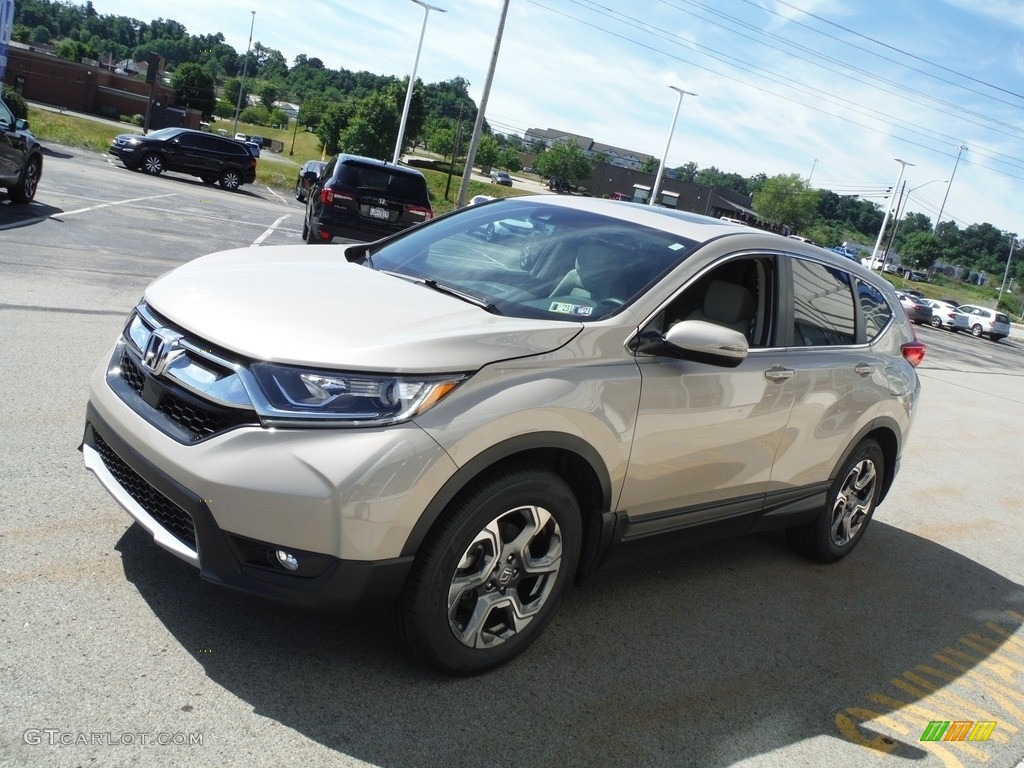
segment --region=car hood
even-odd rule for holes
[[[565,344],[582,330],[581,323],[501,317],[447,294],[346,261],[340,246],[311,246],[306,245],[240,249],[213,254],[184,265],[155,280],[144,293],[147,304],[167,320],[208,343],[250,359],[307,366],[416,373],[474,370],[488,363],[549,352]]]

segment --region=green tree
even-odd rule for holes
[[[278,83],[271,81],[263,81],[258,85],[257,92],[263,105],[269,110],[273,110],[276,103],[281,98],[281,89]]]
[[[938,238],[929,230],[919,230],[909,234],[899,251],[901,265],[916,269],[929,267],[938,260],[941,253],[941,245]]]
[[[340,146],[344,151],[381,159],[389,159],[392,155],[400,117],[392,100],[384,94],[374,94],[361,101],[348,125],[341,133],[339,140]]]
[[[523,168],[522,163],[517,152],[509,147],[500,150],[495,163],[499,168],[503,168],[512,172],[517,172]]]
[[[576,182],[589,177],[593,171],[593,166],[577,142],[572,140],[564,140],[555,143],[550,149],[537,156],[534,166],[540,173]]]
[[[799,174],[788,174],[768,178],[754,197],[754,206],[759,218],[800,231],[806,227],[813,221],[817,207],[817,192],[809,187]]]
[[[335,102],[325,106],[321,113],[320,118],[314,130],[326,153],[332,155],[339,152],[342,132],[347,128],[352,117],[352,109],[349,103]]]
[[[482,168],[488,168],[496,163],[498,159],[499,151],[498,143],[494,136],[487,134],[480,137],[474,162]]]
[[[195,109],[201,112],[204,118],[209,118],[213,113],[216,102],[213,78],[203,66],[195,63],[185,63],[177,67],[171,78],[171,84],[176,92],[176,102],[179,106],[183,106]]]
[[[679,179],[685,182],[691,183],[695,181],[698,170],[698,166],[695,162],[691,161],[674,169]]]
[[[660,165],[660,161],[656,157],[648,156],[640,163],[639,170],[645,173],[656,173]]]

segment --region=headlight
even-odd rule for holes
[[[249,368],[267,402],[255,404],[265,424],[302,421],[334,426],[378,426],[394,424],[421,414],[445,397],[467,377],[462,374],[439,376],[397,376],[351,373],[295,368],[272,364],[254,363]]]

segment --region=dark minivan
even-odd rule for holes
[[[303,228],[303,239],[308,243],[328,243],[336,236],[365,240],[375,240],[434,218],[425,179],[419,171],[379,160],[340,153],[330,161],[319,177],[311,177]]]
[[[199,177],[206,184],[219,183],[222,188],[234,191],[244,184],[255,182],[257,160],[242,143],[215,134],[183,128],[164,128],[145,135],[124,134],[115,137],[108,152],[119,158],[127,168],[157,175],[165,171],[174,171]]]

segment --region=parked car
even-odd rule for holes
[[[491,181],[496,184],[511,187],[513,186],[513,182],[508,173],[500,171],[491,173]]]
[[[12,202],[16,204],[28,204],[34,199],[41,176],[43,165],[42,150],[40,144],[29,131],[29,124],[25,119],[15,118],[13,111],[0,98],[0,186],[5,187]]]
[[[432,219],[433,214],[425,179],[418,170],[370,158],[344,154],[339,154],[329,162],[319,177],[312,181],[308,193],[302,236],[307,243],[328,243],[336,236],[369,240],[383,237]]]
[[[233,191],[248,183],[255,182],[257,160],[243,144],[211,133],[175,127],[152,131],[149,135],[123,134],[115,137],[108,152],[119,159],[128,168],[157,176],[167,170],[199,177],[206,184],[219,183],[222,188]]]
[[[967,316],[957,310],[956,305],[942,300],[922,299],[932,310],[931,325],[937,328],[943,328],[955,332],[968,329]]]
[[[198,568],[203,579],[300,605],[344,611],[368,604],[392,611],[400,634],[420,659],[452,675],[480,673],[516,657],[544,631],[573,581],[637,557],[728,536],[782,527],[798,552],[821,562],[839,561],[854,550],[893,483],[920,398],[916,366],[926,353],[887,282],[837,255],[781,236],[667,209],[627,206],[611,200],[540,195],[473,205],[381,241],[326,248],[312,255],[300,246],[245,248],[192,260],[152,282],[92,379],[82,448],[85,464],[157,544]],[[549,229],[544,249],[523,269],[516,249],[482,241],[477,233],[498,220],[530,220]],[[373,163],[375,174],[395,174],[394,165]]]
[[[310,160],[305,163],[299,171],[297,176],[295,188],[295,198],[301,202],[305,202],[307,197],[309,188],[327,165],[326,161]]]
[[[235,140],[243,143],[249,139],[244,133],[237,133],[233,136]]]
[[[261,155],[261,144],[253,141],[247,141],[243,144],[249,151],[252,156],[258,159]]]
[[[1009,336],[1011,328],[1009,316],[1004,313],[991,308],[964,304],[957,309],[966,316],[967,326],[974,337],[988,336],[991,341],[996,342]]]
[[[915,270],[911,270],[909,274],[909,279],[916,282],[929,282],[929,277],[927,272],[919,271]]]
[[[916,324],[930,324],[932,319],[933,311],[932,307],[923,301],[922,298],[903,291],[895,291],[898,297],[901,305],[906,312],[909,319]]]

